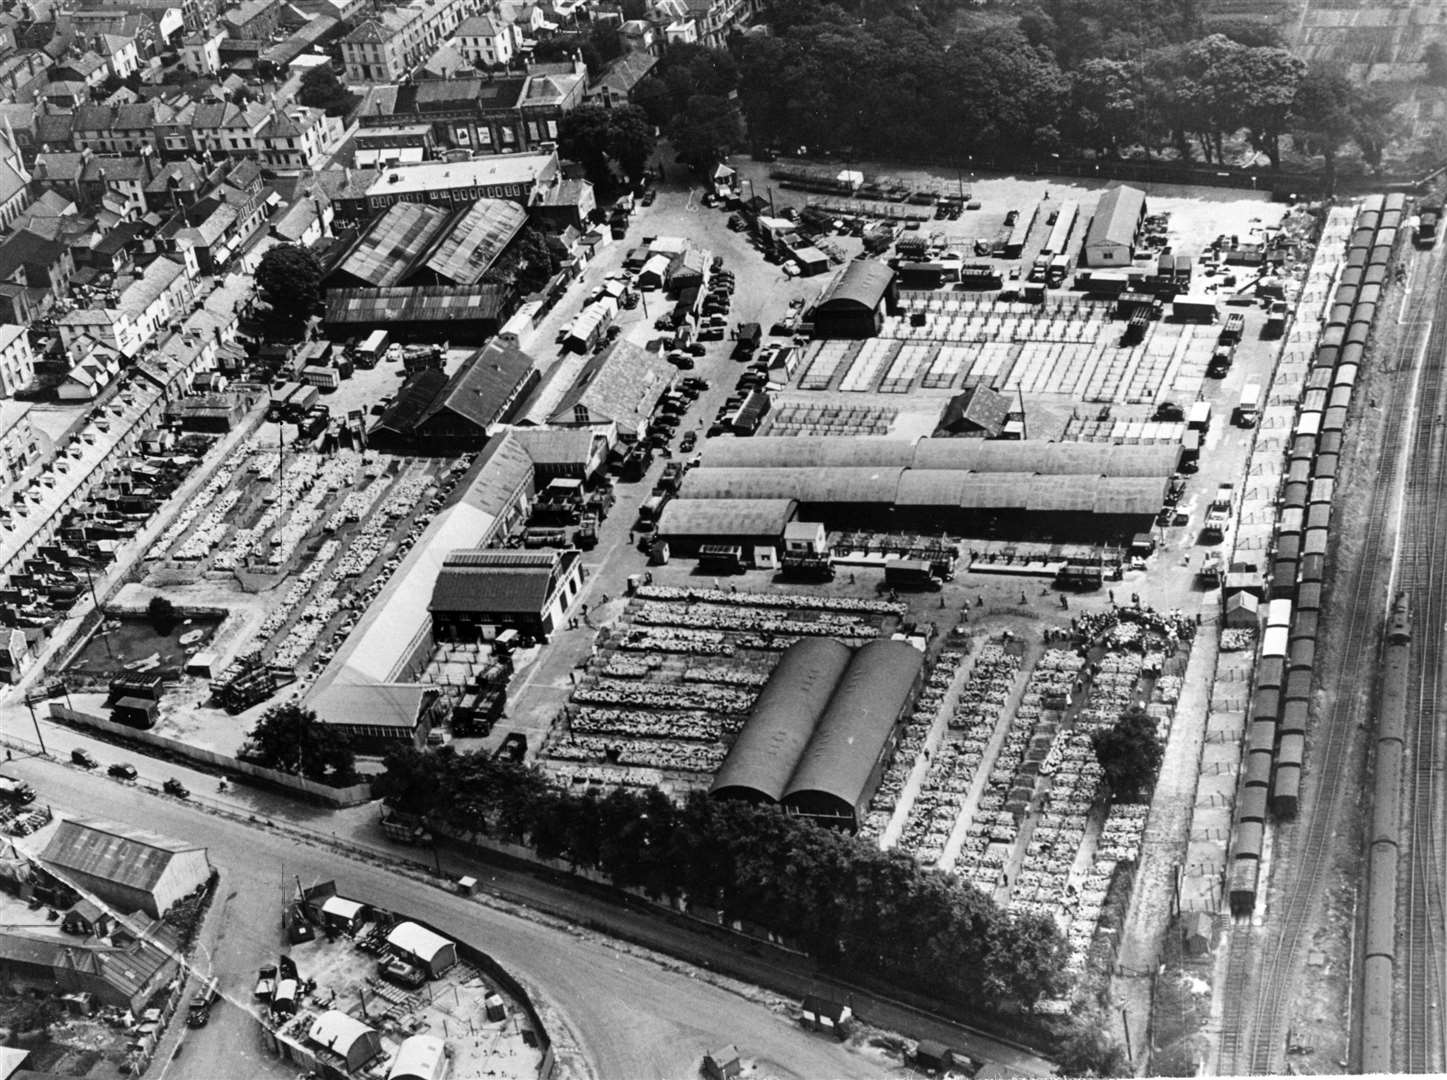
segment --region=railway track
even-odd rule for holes
[[[1401,471],[1400,435],[1389,425],[1376,462],[1364,530],[1357,547],[1345,561],[1339,547],[1331,577],[1333,615],[1346,625],[1339,669],[1350,674],[1337,684],[1329,711],[1315,722],[1312,750],[1314,790],[1299,819],[1278,825],[1276,850],[1279,856],[1268,891],[1264,879],[1259,888],[1274,901],[1261,926],[1238,921],[1229,942],[1218,1074],[1280,1075],[1283,1071],[1292,989],[1302,967],[1302,946],[1314,921],[1331,863],[1331,846],[1345,790],[1356,790],[1345,783],[1354,730],[1367,719],[1366,685],[1353,675],[1355,658],[1375,656],[1391,570],[1384,559],[1386,532]],[[1383,416],[1402,416],[1411,402],[1405,376],[1414,369],[1420,332],[1412,332],[1397,353],[1389,400],[1383,402]],[[1437,388],[1441,387],[1441,362],[1447,341],[1447,311],[1433,323],[1430,353],[1438,370]],[[1447,303],[1447,296],[1440,285],[1435,300],[1439,312]],[[1420,468],[1415,454],[1408,468]]]
[[[1444,690],[1443,651],[1447,644],[1447,575],[1438,538],[1447,523],[1447,369],[1447,283],[1440,285],[1435,303],[1435,320],[1423,370],[1407,487],[1401,551],[1402,584],[1419,616],[1413,643],[1413,677],[1409,679],[1405,740],[1411,754],[1402,771],[1403,806],[1408,817],[1402,824],[1403,855],[1397,950],[1397,979],[1399,998],[1396,1067],[1407,1073],[1440,1072],[1444,1064],[1444,1029],[1440,1014],[1444,988],[1443,909],[1439,782],[1442,713],[1438,704]]]

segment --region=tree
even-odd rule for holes
[[[322,109],[330,116],[346,116],[354,109],[360,99],[343,85],[329,65],[320,65],[307,70],[302,77],[298,92],[298,100],[305,106]]]
[[[163,596],[156,595],[148,603],[147,612],[148,618],[155,633],[163,638],[171,634],[179,622],[179,616],[171,602]]]
[[[721,96],[700,94],[690,98],[682,111],[674,117],[669,135],[674,148],[683,160],[700,169],[707,169],[723,159],[739,141],[740,129],[738,112],[732,102]]]
[[[1120,802],[1139,802],[1153,784],[1165,752],[1158,739],[1156,721],[1140,706],[1130,706],[1111,728],[1092,734],[1092,745],[1114,799]]]
[[[1061,1041],[1056,1057],[1061,1076],[1117,1077],[1132,1075],[1133,1070],[1121,1046],[1106,1033],[1107,1022],[1098,1013],[1093,1016],[1077,1017]]]
[[[1426,71],[1426,80],[1433,85],[1447,85],[1447,48],[1441,41],[1432,41],[1425,47],[1422,57]]]
[[[353,782],[355,760],[349,738],[331,726],[318,721],[315,712],[293,701],[270,707],[249,734],[240,756],[257,764],[312,780],[340,786]]]
[[[1323,157],[1327,191],[1334,190],[1337,156],[1342,145],[1358,131],[1358,118],[1354,110],[1356,103],[1356,90],[1348,79],[1334,70],[1318,66],[1308,70],[1299,81],[1292,105],[1292,129],[1294,137],[1303,150]]]
[[[615,162],[627,176],[635,180],[640,178],[656,144],[652,125],[642,110],[630,105],[608,110],[597,106],[583,106],[570,112],[564,119],[559,129],[559,147],[563,155],[581,163],[595,187],[605,191],[615,187],[608,163]]]
[[[534,292],[544,287],[558,268],[558,262],[553,256],[545,237],[529,225],[523,229],[516,240],[503,255],[485,274],[483,280],[489,283],[511,285],[523,293]]]
[[[295,317],[305,317],[319,301],[322,269],[315,255],[300,246],[283,244],[268,249],[262,257],[255,273],[255,280],[264,297],[278,313]]]

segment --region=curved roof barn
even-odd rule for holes
[[[852,658],[852,651],[838,640],[827,638],[802,638],[787,649],[756,700],[746,724],[715,777],[710,793],[716,796],[745,798],[751,801],[779,801],[833,693]]]
[[[906,642],[879,639],[862,647],[854,655],[808,743],[782,799],[788,807],[807,813],[849,817],[856,820],[900,715],[923,668],[923,654]]]

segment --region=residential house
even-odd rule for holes
[[[32,407],[29,403],[7,400],[0,403],[0,502],[9,505],[14,493],[21,490],[33,480],[48,457],[29,415]]]
[[[618,31],[625,50],[629,52],[642,52],[656,55],[662,53],[663,37],[653,23],[640,19],[626,21],[621,24]]]
[[[397,88],[392,100],[392,111],[361,115],[361,127],[390,126],[400,121],[413,123],[425,120],[433,126],[435,140],[440,146],[456,147],[488,153],[501,149],[510,151],[527,148],[518,106],[526,81],[525,77],[488,78],[473,76],[447,80],[426,80]]]
[[[352,138],[353,157],[357,167],[365,169],[405,163],[419,163],[433,158],[436,145],[433,127],[430,123],[409,123],[403,122],[381,126],[358,128]]]
[[[13,133],[7,125],[0,132],[0,229],[7,229],[15,222],[31,201],[30,183],[31,175],[25,165]]]
[[[318,187],[305,192],[299,189],[296,196],[290,204],[273,218],[270,225],[272,235],[283,242],[309,248],[324,237],[331,235],[331,225],[334,215],[330,200],[322,189]]]
[[[323,15],[334,18],[350,29],[371,7],[370,0],[294,0],[291,6],[308,15],[314,16]]]
[[[133,37],[105,33],[99,35],[99,43],[101,47],[98,52],[105,58],[109,74],[117,79],[125,79],[139,72],[141,58],[138,43]]]
[[[194,279],[198,272],[194,254],[188,251],[177,256],[159,256],[122,290],[113,306],[73,310],[61,318],[59,327],[63,346],[72,357],[83,357],[94,342],[110,347],[127,359],[134,358],[165,324],[185,313],[194,299]]]
[[[163,124],[172,118],[174,110],[162,101],[143,101],[133,104],[115,106],[87,105],[76,108],[72,123],[72,145],[78,149],[89,148],[99,153],[136,154],[144,151],[153,152],[157,149],[156,133],[158,124]]]
[[[542,4],[531,0],[501,0],[495,6],[498,19],[512,27],[520,35],[517,43],[519,51],[530,51],[536,44],[537,39],[544,34],[557,29],[556,25],[550,21]]]
[[[230,102],[201,102],[188,104],[176,114],[176,127],[166,130],[165,149],[169,155],[175,145],[186,138],[189,142],[184,151],[210,155],[215,158],[252,156],[257,152],[257,134],[271,116],[270,110],[258,103],[252,102],[239,106]]]
[[[38,100],[42,108],[70,110],[89,103],[91,99],[90,88],[83,82],[67,80],[47,83],[38,93]],[[21,92],[5,82],[4,62],[0,60],[0,92],[19,100],[26,100]]]
[[[512,26],[500,22],[491,15],[479,14],[468,18],[457,28],[456,39],[459,50],[472,64],[490,67],[505,67],[511,64],[514,54],[514,30]]]
[[[198,31],[214,23],[218,12],[216,0],[124,0],[125,10],[146,14],[162,27],[166,25],[169,13],[179,10],[182,26],[186,31]],[[170,35],[163,34],[168,40]]]
[[[74,113],[67,111],[46,112],[37,110],[35,120],[35,144],[40,151],[60,151],[73,149],[73,129]]]
[[[48,238],[26,229],[18,229],[0,240],[0,282],[21,286],[31,291],[41,307],[48,307],[52,302],[69,296],[75,263],[69,242],[56,238]]]
[[[226,33],[218,28],[188,33],[182,41],[179,53],[181,65],[186,71],[203,76],[216,74],[221,70],[220,46],[226,39]]]
[[[633,93],[640,82],[651,73],[658,63],[657,57],[647,53],[625,53],[609,64],[607,68],[586,94],[586,102],[606,108],[620,107],[631,102]]]
[[[224,11],[220,17],[220,25],[226,30],[229,37],[238,40],[268,40],[276,33],[281,18],[282,6],[279,0],[243,0],[243,2]]]
[[[143,215],[147,210],[146,188],[152,179],[155,171],[155,158],[149,154],[134,156],[93,156],[88,158],[81,172],[78,185],[79,201],[83,207],[92,208],[106,207],[123,218],[131,219]]]
[[[119,376],[121,369],[121,357],[115,350],[85,339],[84,345],[89,350],[70,370],[56,389],[57,395],[61,401],[74,402],[93,400],[99,397]]]
[[[293,104],[286,109],[275,108],[256,133],[257,154],[262,165],[277,171],[295,171],[318,168],[340,143],[344,132],[342,119],[326,114],[324,110]]]
[[[184,206],[193,205],[209,187],[220,179],[220,172],[205,170],[195,159],[183,158],[178,160],[161,163],[156,166],[154,174],[144,189],[147,212],[167,213]]]
[[[587,180],[564,179],[541,190],[533,207],[533,212],[549,231],[560,232],[570,228],[581,232],[590,227],[590,220],[597,208],[593,185]]]
[[[0,324],[0,396],[13,397],[16,391],[29,385],[34,379],[34,357],[25,326],[12,324]]]
[[[481,0],[415,0],[412,4],[382,11],[364,20],[342,41],[341,48],[345,80],[351,82],[396,82],[419,66],[441,41],[453,35],[461,23],[480,8]]]
[[[78,54],[73,54],[53,66],[50,71],[51,82],[69,82],[82,83],[89,89],[95,89],[105,82],[110,73],[105,58],[95,51],[87,50]]]
[[[51,57],[41,50],[26,49],[4,57],[0,61],[0,91],[7,99],[19,102],[34,102],[44,91],[49,80],[49,69],[52,63]]]

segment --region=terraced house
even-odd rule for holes
[[[481,5],[480,0],[418,0],[413,4],[381,11],[378,15],[364,20],[340,43],[346,82],[398,82],[423,63],[442,40],[454,33],[467,17],[476,13]]]

